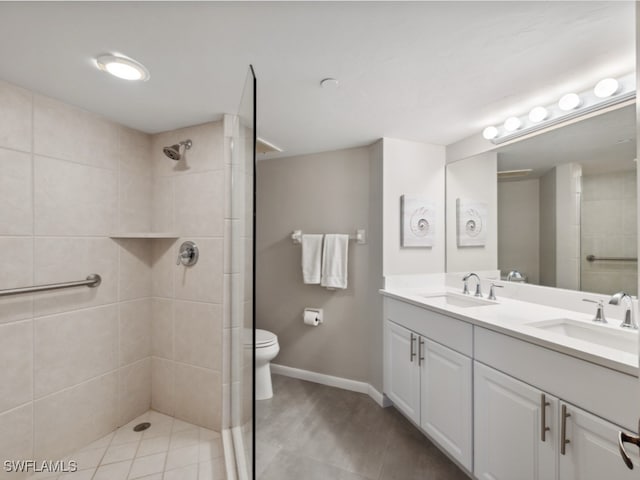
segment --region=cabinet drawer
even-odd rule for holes
[[[637,423],[637,400],[640,396],[640,385],[637,378],[527,342],[480,327],[474,327],[474,345],[475,359],[582,408],[625,428],[635,430]]]
[[[435,312],[393,299],[385,298],[385,318],[408,329],[470,357],[473,352],[473,328],[471,324]]]

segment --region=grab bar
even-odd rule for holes
[[[622,261],[637,262],[638,260],[637,258],[629,257],[596,257],[595,255],[591,254],[586,256],[586,260],[590,262],[599,261]]]
[[[0,290],[0,297],[12,295],[22,294],[47,291],[82,286],[87,286],[91,288],[99,286],[101,282],[101,277],[97,274],[90,274],[85,280],[52,284],[43,285]]]

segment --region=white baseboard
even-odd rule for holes
[[[369,383],[367,393],[380,407],[386,408],[392,406],[392,402],[387,396],[380,392],[371,385]]]
[[[376,403],[382,407],[387,407],[391,405],[390,400],[371,385],[365,382],[358,381],[319,373],[272,363],[270,366],[273,373],[308,381],[324,385],[365,394],[369,395]]]

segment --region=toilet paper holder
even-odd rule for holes
[[[315,315],[317,319],[319,324],[323,324],[323,309],[321,308],[305,308],[303,314],[303,318],[305,318],[306,317],[308,313],[313,314]]]

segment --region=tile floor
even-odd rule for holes
[[[366,395],[337,389],[273,374],[274,399],[256,402],[256,475],[259,480],[468,480],[468,476],[453,463],[410,423],[392,407],[382,409]]]
[[[124,426],[67,457],[67,460],[76,460],[79,471],[62,475],[41,473],[28,478],[35,480],[53,479],[60,480],[126,480],[130,479],[149,480],[225,480],[225,476],[222,440],[219,433],[184,422],[154,411],[149,411]],[[142,432],[134,432],[132,427],[141,422],[151,422],[151,427]]]

